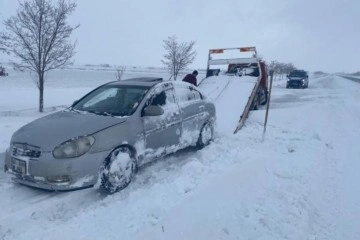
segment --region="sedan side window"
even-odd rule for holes
[[[190,101],[191,97],[190,88],[186,87],[178,87],[177,89],[176,87],[176,92],[179,99],[179,103],[185,103],[189,101]]]
[[[172,89],[167,89],[153,96],[153,97],[151,100],[149,105],[162,106],[160,107],[166,108],[174,104],[176,104],[174,94]]]
[[[184,87],[180,87],[176,89],[176,92],[179,99],[179,104],[188,102],[201,100],[202,98],[201,94],[197,90],[190,88]]]
[[[201,95],[197,90],[193,89],[191,89],[191,97],[192,95],[191,100],[193,101],[200,100],[202,99]]]
[[[153,97],[150,103],[150,105],[157,106],[164,106],[166,103],[166,96],[165,92],[160,92],[162,93],[159,93]]]

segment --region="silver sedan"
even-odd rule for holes
[[[22,184],[39,188],[51,190],[68,190],[92,186],[97,183],[109,193],[119,191],[128,185],[136,172],[137,168],[156,158],[189,146],[195,146],[201,148],[210,143],[213,138],[216,115],[214,104],[208,100],[196,87],[186,83],[165,81],[155,78],[137,78],[108,83],[93,90],[64,111],[57,112],[36,120],[24,126],[13,134],[10,147],[6,150],[5,161],[5,170],[15,176],[14,180]]]

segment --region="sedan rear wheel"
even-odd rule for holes
[[[103,171],[102,169],[101,174],[101,187],[109,193],[114,193],[123,189],[130,183],[135,173],[136,167],[136,162],[135,158],[129,148],[125,147],[119,147],[111,152],[107,158],[105,159]]]
[[[206,122],[203,126],[200,132],[199,138],[197,142],[197,147],[200,149],[209,144],[213,137],[214,132],[213,125],[211,122]]]

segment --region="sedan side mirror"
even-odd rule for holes
[[[144,112],[143,116],[159,116],[163,114],[164,112],[163,108],[159,106],[151,105],[150,105],[145,108],[144,107]]]
[[[289,74],[287,74],[286,77],[289,78]]]

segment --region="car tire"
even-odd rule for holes
[[[200,131],[199,137],[196,145],[198,149],[201,149],[206,146],[210,144],[211,140],[213,139],[214,133],[213,123],[209,121],[208,120],[202,127]]]
[[[128,186],[136,172],[136,159],[132,151],[127,147],[120,147],[113,150],[107,157],[104,162],[104,165],[100,173],[101,177],[101,188],[107,192],[111,194],[121,190]]]

